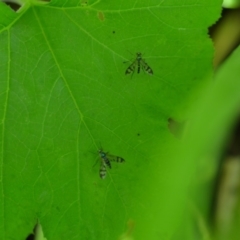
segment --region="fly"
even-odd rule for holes
[[[153,74],[153,70],[151,68],[145,61],[142,57],[142,53],[138,52],[137,54],[136,52],[136,58],[128,68],[126,69],[125,74],[127,75],[132,73],[132,75],[135,71],[135,70],[137,66],[137,73],[139,74],[141,69],[145,72],[146,72],[151,75]]]
[[[104,179],[106,177],[107,171],[107,167],[111,169],[111,161],[118,162],[116,163],[121,163],[125,161],[124,159],[118,156],[108,154],[108,152],[104,152],[104,151],[100,149],[98,152],[99,156],[101,160],[100,168],[99,173],[100,178]]]

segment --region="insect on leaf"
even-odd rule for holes
[[[104,151],[100,149],[98,152],[101,162],[100,166],[99,173],[100,178],[104,179],[106,177],[107,171],[107,165],[111,170],[111,165],[110,161],[115,161],[113,162],[121,163],[125,161],[124,159],[118,156],[108,154],[108,152],[104,152]]]
[[[139,74],[141,69],[145,72],[146,72],[151,75],[153,74],[153,70],[151,68],[145,61],[142,57],[142,53],[138,52],[137,54],[136,52],[136,58],[130,65],[126,70],[125,73],[126,75],[131,74],[132,74],[136,71],[135,70],[137,66],[137,73]]]

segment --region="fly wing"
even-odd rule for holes
[[[136,60],[126,69],[125,74],[127,75],[133,73],[135,70],[136,64]]]
[[[142,59],[141,58],[141,63],[142,69],[146,72],[151,75],[153,75],[153,71],[149,65]]]
[[[110,155],[108,155],[108,159],[111,161],[113,161],[119,163],[125,162],[126,161],[122,158],[118,156]]]
[[[106,158],[103,158],[103,160],[106,166],[108,166],[111,170],[111,165],[110,161],[108,157],[104,157]]]

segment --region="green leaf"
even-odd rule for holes
[[[224,0],[223,3],[223,7],[226,8],[238,8],[240,5],[240,1],[238,0]]]
[[[13,22],[16,17],[17,19],[17,15],[13,12],[15,11],[12,11],[10,7],[6,6],[7,5],[2,2],[0,2],[0,18],[1,22],[0,26],[1,34],[4,34],[4,30],[5,31],[9,28],[9,24],[10,26],[11,22]],[[2,37],[1,38],[2,40]]]
[[[177,159],[189,167],[192,164],[197,163],[197,170],[194,180],[194,187],[196,190],[196,183],[199,184],[201,178],[201,185],[205,185],[205,189],[200,191],[198,186],[197,198],[200,198],[205,208],[209,208],[209,201],[212,197],[212,193],[209,194],[209,189],[211,189],[216,177],[217,168],[219,167],[219,160],[224,150],[226,140],[239,114],[240,95],[239,94],[240,85],[239,80],[239,71],[240,47],[235,51],[218,71],[214,78],[214,82],[210,84],[208,90],[203,93],[198,103],[194,105],[194,109],[192,112],[191,123],[185,136],[185,142],[180,154],[179,153],[172,157],[173,161]],[[227,213],[232,216],[237,215],[231,219],[232,223],[228,229],[227,225],[218,225],[215,238],[220,240],[225,239],[238,239],[239,235],[239,211],[236,213],[237,208],[232,208],[233,213]],[[233,194],[233,188],[227,197],[233,199],[238,198],[238,193]],[[230,219],[217,219],[217,221],[227,221]],[[222,201],[225,199],[218,199]]]
[[[25,4],[19,13],[6,12],[7,18],[1,18],[1,87],[1,115],[0,221],[0,239],[24,239],[39,220],[43,228],[46,239],[128,239],[133,237],[137,239],[158,239],[171,237],[180,220],[192,171],[185,171],[187,177],[179,182],[178,174],[181,162],[171,160],[172,151],[179,149],[179,142],[168,129],[168,118],[178,121],[185,119],[189,103],[185,104],[189,94],[201,86],[201,79],[211,70],[213,50],[211,42],[207,35],[207,27],[215,21],[219,15],[221,1],[209,2],[205,0],[198,4],[194,1],[167,1],[161,2],[127,1],[117,5],[114,1],[95,2],[63,1],[54,0],[48,5]],[[124,165],[113,162],[105,180],[99,179],[99,166],[100,162],[97,151],[101,148],[107,152],[125,159]],[[154,71],[153,77],[141,70],[140,74],[134,73],[131,77],[124,74],[127,68],[136,57],[136,52],[141,52],[145,61]],[[1,3],[1,9],[8,9]]]

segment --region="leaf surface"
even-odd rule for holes
[[[175,205],[184,198],[189,181],[179,181],[176,175],[180,163],[169,160],[172,151],[177,151],[180,142],[168,130],[168,119],[173,118],[181,121],[185,116],[185,110],[182,106],[189,94],[201,85],[201,80],[206,73],[211,70],[213,50],[211,41],[207,36],[207,28],[218,18],[221,1],[185,1],[181,3],[177,1],[122,1],[117,4],[113,1],[60,1],[54,0],[47,4],[27,4],[17,13],[12,13],[4,4],[0,3],[0,12],[7,11],[5,15],[0,17],[1,95],[1,134],[0,239],[23,239],[32,229],[37,220],[41,222],[46,239],[116,239],[134,236],[138,239],[157,239],[171,236],[179,219],[182,207]],[[107,152],[125,159],[125,164],[113,163],[105,180],[99,178],[99,162],[97,150],[101,148]],[[136,52],[141,52],[145,61],[153,70],[154,74],[150,76],[142,71],[131,76],[125,76],[125,69],[135,60]],[[191,170],[185,174],[191,174]]]

